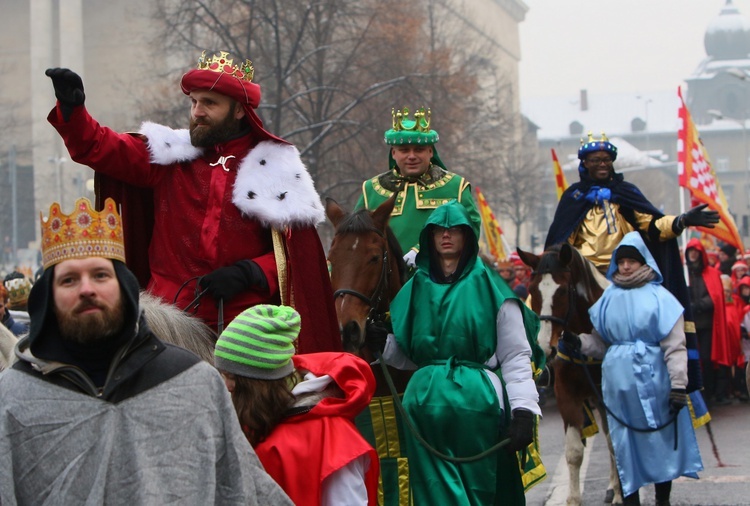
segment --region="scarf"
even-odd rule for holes
[[[629,275],[623,275],[618,272],[613,275],[612,278],[613,283],[621,288],[627,289],[640,287],[655,279],[655,274],[652,268],[645,264]]]

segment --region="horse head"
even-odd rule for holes
[[[387,223],[395,203],[395,194],[373,211],[361,210],[348,214],[331,198],[326,199],[326,214],[336,231],[328,253],[328,259],[336,309],[344,350],[359,355],[364,354],[365,330],[368,322],[385,318],[391,300],[402,286],[404,267],[401,250]]]
[[[568,330],[575,333],[590,332],[593,327],[587,311],[599,298],[609,283],[593,264],[567,243],[552,246],[539,255],[518,249],[518,253],[523,262],[534,270],[528,287],[532,310],[540,317],[541,325],[538,342],[549,358],[556,353],[557,343],[563,330]]]

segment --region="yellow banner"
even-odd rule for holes
[[[555,179],[557,198],[559,202],[563,193],[567,189],[568,185],[555,151],[554,149],[551,149],[552,158],[553,162],[553,170]]]
[[[475,187],[478,207],[482,220],[482,225],[485,235],[490,254],[498,261],[505,260],[507,256],[503,244],[502,235],[502,231],[497,221],[484,196],[478,187]]]

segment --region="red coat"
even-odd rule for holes
[[[733,365],[741,366],[745,364],[744,355],[741,349],[741,340],[740,325],[745,312],[740,301],[739,296],[733,296],[731,299],[726,301],[726,316],[727,338],[728,347],[727,348],[727,363],[723,365],[735,366]]]
[[[377,453],[365,440],[354,425],[354,418],[367,407],[375,391],[375,380],[370,367],[364,360],[347,353],[317,353],[305,355],[294,355],[293,360],[295,368],[309,371],[318,376],[329,375],[344,393],[344,398],[334,397],[325,397],[309,412],[286,419],[276,427],[266,440],[256,446],[255,450],[265,469],[284,490],[296,506],[316,506],[321,504],[322,484],[324,480],[349,463],[363,455],[369,455],[370,465],[365,477],[369,504],[377,504],[379,465]]]
[[[128,264],[151,293],[184,309],[195,298],[196,278],[244,259],[250,259],[259,265],[268,282],[268,290],[249,289],[224,305],[224,325],[249,306],[263,303],[278,304],[280,300],[278,275],[270,227],[251,217],[243,216],[232,200],[232,192],[240,163],[257,144],[257,139],[250,134],[201,152],[176,136],[181,132],[159,127],[165,136],[172,135],[175,139],[117,133],[98,124],[82,106],[75,109],[68,123],[63,122],[59,109],[54,109],[47,118],[63,138],[73,160],[95,169],[98,177],[98,197],[112,196],[122,207]],[[342,349],[325,258],[315,227],[290,222],[285,233],[284,247],[288,261],[287,272],[293,288],[293,304],[302,316],[302,329],[298,343],[300,353]],[[203,299],[197,309],[197,315],[216,329],[218,310],[213,299]],[[159,160],[159,150],[173,145],[190,152],[177,157],[181,161]]]

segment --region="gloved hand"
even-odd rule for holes
[[[60,103],[64,121],[68,121],[75,107],[83,105],[85,101],[85,96],[84,89],[81,77],[71,70],[64,68],[50,68],[45,71],[45,75],[51,78],[55,92],[56,97]]]
[[[263,272],[257,264],[251,260],[241,260],[232,265],[219,268],[208,274],[201,277],[198,281],[198,285],[216,300],[222,299],[225,303],[228,302],[240,293],[254,287],[264,290],[268,290],[268,283]]]
[[[525,409],[519,408],[512,411],[512,417],[508,432],[508,436],[510,441],[506,448],[509,452],[514,452],[522,450],[533,442],[534,430],[534,417],[533,413]]]
[[[720,220],[718,212],[713,210],[703,211],[709,204],[702,204],[692,208],[678,217],[673,224],[673,231],[680,234],[686,227],[693,226],[699,226],[709,228],[713,228]]]
[[[563,330],[561,334],[561,339],[569,349],[572,352],[579,352],[581,348],[581,341],[580,336],[574,333],[567,330]]]
[[[418,253],[415,249],[411,249],[404,255],[403,259],[407,266],[407,267],[412,268],[416,268],[416,257]]]
[[[688,397],[685,389],[671,389],[669,396],[669,410],[671,415],[677,414],[683,408],[687,406],[688,402]]]
[[[365,344],[371,351],[381,353],[384,351],[388,335],[391,331],[388,325],[384,322],[376,321],[372,321],[367,326],[365,330]]]

